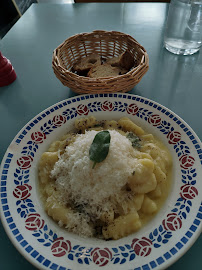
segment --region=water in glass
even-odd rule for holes
[[[202,0],[171,0],[167,21],[167,24],[165,29],[164,44],[165,48],[171,52],[176,54],[191,55],[199,50],[202,43]]]

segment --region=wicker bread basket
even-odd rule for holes
[[[149,67],[149,59],[146,50],[131,36],[120,32],[112,31],[104,31],[99,30],[89,33],[84,33],[75,35],[69,38],[56,48],[53,53],[52,64],[53,69],[56,76],[62,83],[64,85],[70,88],[75,92],[79,94],[109,93],[116,92],[128,92],[137,84],[138,84],[143,76],[147,71]],[[98,54],[103,58],[111,58],[118,55],[127,50],[129,50],[133,56],[136,64],[130,71],[125,74],[113,77],[99,78],[93,78],[81,76],[71,72],[73,65],[81,58],[88,56],[93,53]]]

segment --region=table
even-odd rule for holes
[[[0,121],[2,129],[0,135],[0,162],[2,159],[5,151],[16,134],[26,123],[43,110],[57,102],[75,95],[71,90],[63,86],[55,76],[51,67],[52,53],[54,49],[68,37],[77,33],[91,31],[97,29],[121,31],[131,35],[147,50],[150,61],[150,69],[140,82],[130,93],[146,97],[156,101],[167,107],[184,119],[202,140],[202,125],[197,124],[202,114],[202,108],[201,104],[202,96],[201,86],[202,82],[202,51],[192,56],[177,56],[166,51],[163,46],[163,35],[168,9],[168,4],[162,3],[87,3],[83,4],[33,4],[1,41],[0,49],[5,57],[11,60],[17,74],[17,80],[12,84],[6,87],[0,88]],[[32,270],[36,269],[19,254],[13,246],[4,231],[0,224],[0,263],[3,270],[19,269],[24,270]],[[183,269],[202,269],[202,261],[200,256],[202,248],[202,234],[190,250],[177,262],[168,269],[172,270]]]

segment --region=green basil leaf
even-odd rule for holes
[[[141,147],[140,143],[140,139],[137,135],[132,132],[129,132],[126,136],[131,142],[133,147],[136,148],[140,148]]]
[[[107,157],[109,150],[111,137],[109,131],[101,131],[96,134],[92,143],[90,147],[89,152],[90,160],[94,161],[93,168],[95,167],[96,163],[100,163],[101,162]]]

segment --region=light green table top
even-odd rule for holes
[[[52,53],[54,49],[68,37],[77,33],[86,32],[99,29],[106,30],[115,30],[127,33],[134,37],[138,42],[144,46],[148,53],[150,61],[150,69],[140,82],[130,93],[146,97],[160,103],[173,111],[186,121],[202,140],[202,127],[201,123],[202,109],[202,51],[192,56],[177,56],[166,51],[163,47],[163,33],[169,4],[159,3],[127,3],[101,4],[91,3],[89,4],[69,4],[65,5],[45,4],[33,4],[1,41],[0,49],[3,55],[10,59],[17,74],[17,80],[9,86],[0,88],[0,121],[1,125],[0,140],[0,162],[6,150],[12,140],[17,133],[26,123],[43,110],[61,100],[74,96],[71,90],[63,86],[55,76],[51,67]],[[14,248],[4,231],[0,224],[0,270],[32,270],[36,268],[25,260]],[[202,236],[200,236],[191,249],[177,262],[168,269],[174,270],[181,269],[185,270],[192,269],[202,269]]]

